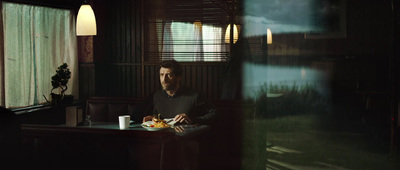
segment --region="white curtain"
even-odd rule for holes
[[[194,51],[194,61],[204,61],[203,54],[204,54],[203,45],[203,35],[202,37],[203,28],[202,28],[203,26],[200,21],[197,21],[193,23],[194,29],[193,35],[194,39],[193,41],[194,47],[193,53]]]
[[[221,37],[223,37],[222,35],[223,29],[220,27],[207,26],[203,26],[202,33],[203,40],[202,40],[204,44],[203,46],[204,54],[204,61],[214,61],[212,62],[222,61],[222,59],[221,54],[226,53],[227,53],[225,45],[226,45]]]
[[[67,63],[71,72],[71,78],[68,83],[68,89],[65,94],[71,94],[78,98],[78,72],[77,49],[77,41],[75,31],[75,18],[73,12],[69,10],[27,5],[3,2],[2,7],[4,34],[4,51],[5,73],[5,103],[6,107],[16,107],[33,105],[46,102],[43,95],[48,97],[52,88],[51,82],[51,78],[56,72],[57,67],[64,63]]]
[[[169,59],[173,59],[184,62],[207,61],[217,62],[222,60],[228,52],[226,49],[226,44],[223,43],[222,34],[222,28],[208,25],[204,25],[197,21],[193,23],[175,22],[168,21],[163,24],[158,24],[157,27],[158,32],[159,50],[161,54],[161,60]]]
[[[173,40],[174,40],[172,36],[171,21],[161,21],[161,25],[156,25],[162,27],[161,38],[159,38],[160,41],[159,46],[162,48],[158,51],[161,51],[161,60],[169,60],[174,59],[174,51]]]

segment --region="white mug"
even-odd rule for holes
[[[128,129],[130,124],[130,115],[122,115],[120,116],[119,117],[119,125],[120,129]]]

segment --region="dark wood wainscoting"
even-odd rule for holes
[[[85,100],[89,97],[95,95],[95,64],[91,63],[80,63],[79,66],[79,98],[81,99],[85,99]]]

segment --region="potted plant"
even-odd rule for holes
[[[71,76],[71,73],[68,67],[67,63],[62,63],[64,64],[60,65],[56,71],[56,73],[51,79],[52,88],[51,93],[51,99],[50,104],[53,106],[57,106],[62,105],[69,104],[73,102],[73,96],[71,95],[65,95],[65,92],[68,88],[67,84]],[[56,94],[52,91],[57,90]]]

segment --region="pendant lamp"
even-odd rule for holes
[[[235,44],[238,39],[238,29],[236,24],[234,24],[233,31],[233,38],[234,36],[233,40],[233,44],[234,42]],[[229,24],[226,30],[225,37],[225,43],[230,43],[230,33],[231,25]]]
[[[272,33],[269,27],[267,30],[267,44],[272,44]]]
[[[77,18],[76,29],[77,36],[85,36],[96,35],[97,33],[95,16],[93,11],[90,5],[85,1],[83,5],[80,7]]]

